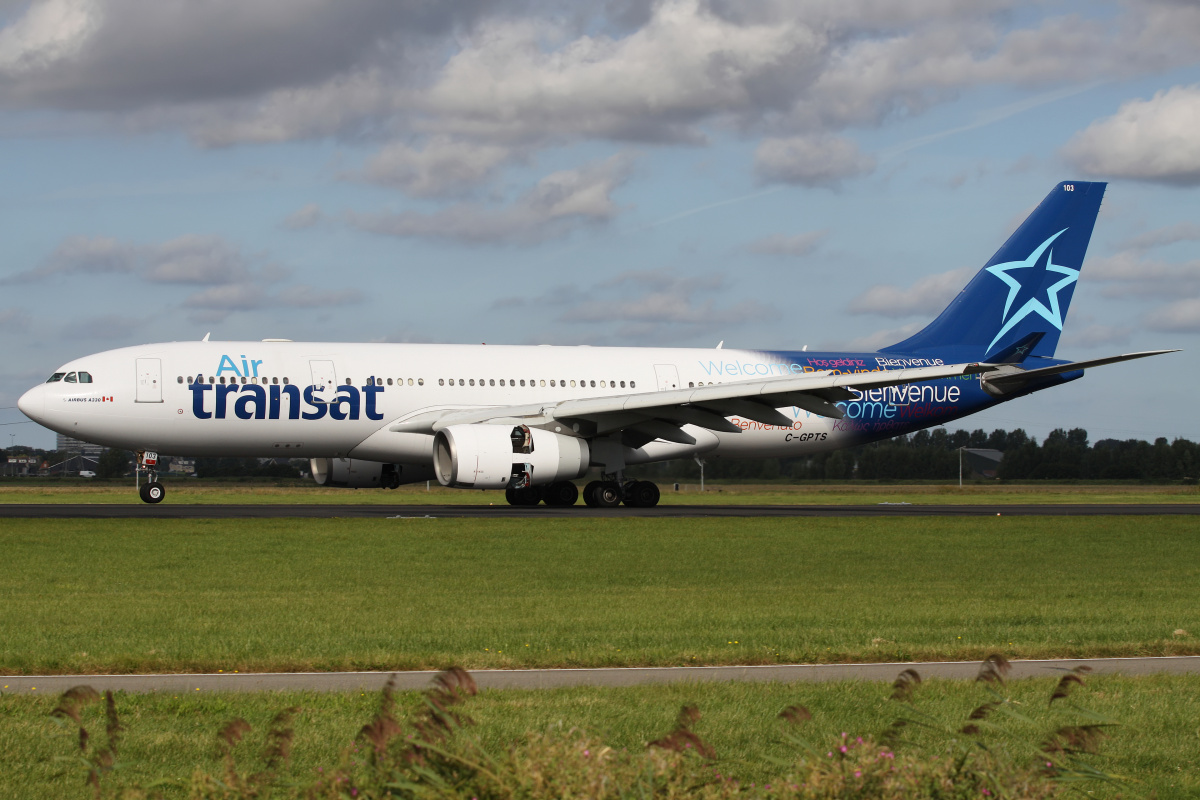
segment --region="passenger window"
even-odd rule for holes
[[[473,387],[474,385],[475,387],[475,379],[470,379],[469,381],[469,385]]]
[[[282,381],[282,382],[284,385],[288,385],[289,383],[289,379],[286,377],[284,377]]]
[[[525,381],[526,380],[522,379],[520,381],[520,386],[523,387],[525,386]]]
[[[439,386],[444,385],[444,379],[439,379]]]
[[[65,377],[65,373],[60,372],[58,373],[54,373],[47,381],[47,383],[59,382]]]
[[[501,387],[505,386],[505,381],[504,379],[500,379],[500,383],[499,381]]]
[[[575,380],[572,380],[570,381],[570,385],[573,389],[576,385],[576,381]]]
[[[184,379],[183,380],[183,376],[178,376],[177,378],[177,382],[180,384],[182,384]]]
[[[595,388],[596,387],[596,383],[593,379],[591,382],[590,380],[590,386],[591,388]]]
[[[85,383],[89,384],[92,383],[92,377],[89,372],[81,371],[78,374],[79,383]]]
[[[630,388],[636,388],[636,385],[634,381],[630,381]]]
[[[424,382],[423,378],[419,378],[421,379],[418,379],[418,385],[423,387],[424,383]],[[408,379],[410,380],[408,382],[411,387],[412,384],[412,379]]]
[[[496,383],[495,379],[489,379],[489,386],[494,386],[497,384]]]
[[[541,380],[539,383],[541,387],[545,387],[546,386],[546,382],[545,380]]]
[[[389,386],[393,385],[393,380],[392,378],[388,378],[387,381],[387,385]]]

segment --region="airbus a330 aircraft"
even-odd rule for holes
[[[159,503],[166,493],[155,473],[157,454],[310,458],[314,480],[325,486],[390,488],[431,479],[465,489],[503,489],[511,505],[573,505],[580,495],[573,481],[595,466],[603,476],[582,491],[589,506],[655,506],[660,496],[655,484],[623,477],[627,465],[690,457],[794,457],[882,439],[951,421],[1006,401],[1079,378],[1086,368],[1173,351],[1142,352],[1072,363],[1053,358],[1107,184],[1067,181],[1058,185],[937,318],[914,336],[874,353],[781,352],[752,350],[306,343],[272,339],[254,342],[176,342],[124,348],[72,360],[18,400],[24,414],[48,428],[81,440],[138,451],[141,499]]]

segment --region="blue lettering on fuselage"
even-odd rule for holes
[[[239,356],[240,360],[240,368],[237,362],[229,355],[223,353],[215,374],[218,378],[228,372],[237,377],[259,377],[259,367],[264,361],[259,359],[249,359],[244,355]]]
[[[197,381],[188,386],[192,394],[192,412],[195,419],[226,419],[231,405],[230,395],[235,395],[232,404],[233,417],[244,420],[277,420],[283,418],[283,405],[286,397],[287,419],[314,421],[328,417],[333,420],[354,421],[364,417],[373,421],[383,421],[384,415],[377,407],[377,395],[384,392],[384,387],[375,385],[373,377],[364,387],[340,386],[335,396],[327,401],[320,397],[321,387],[309,386],[302,391],[296,385],[220,384],[213,385]],[[211,411],[205,406],[209,392],[216,397]]]

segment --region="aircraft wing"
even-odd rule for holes
[[[558,422],[587,437],[625,431],[635,440],[650,441],[657,438],[684,444],[694,444],[696,440],[680,428],[687,423],[714,431],[738,433],[742,430],[725,418],[737,416],[767,424],[791,427],[795,422],[775,409],[794,406],[822,416],[840,419],[845,415],[834,403],[855,398],[854,390],[863,391],[888,386],[983,373],[999,369],[993,364],[960,364],[832,375],[829,371],[756,381],[738,382],[682,389],[615,395],[514,406],[428,412],[390,426],[391,431],[432,433],[451,425],[507,422],[541,425]]]

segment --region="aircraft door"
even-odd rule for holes
[[[161,359],[155,358],[136,358],[136,382],[135,403],[162,403]]]
[[[673,365],[655,365],[654,368],[656,373],[659,391],[675,390],[679,388],[679,377],[677,367]]]
[[[313,397],[313,401],[317,403],[329,403],[334,395],[337,382],[336,373],[333,360],[310,360],[310,365],[312,384],[315,388]]]

